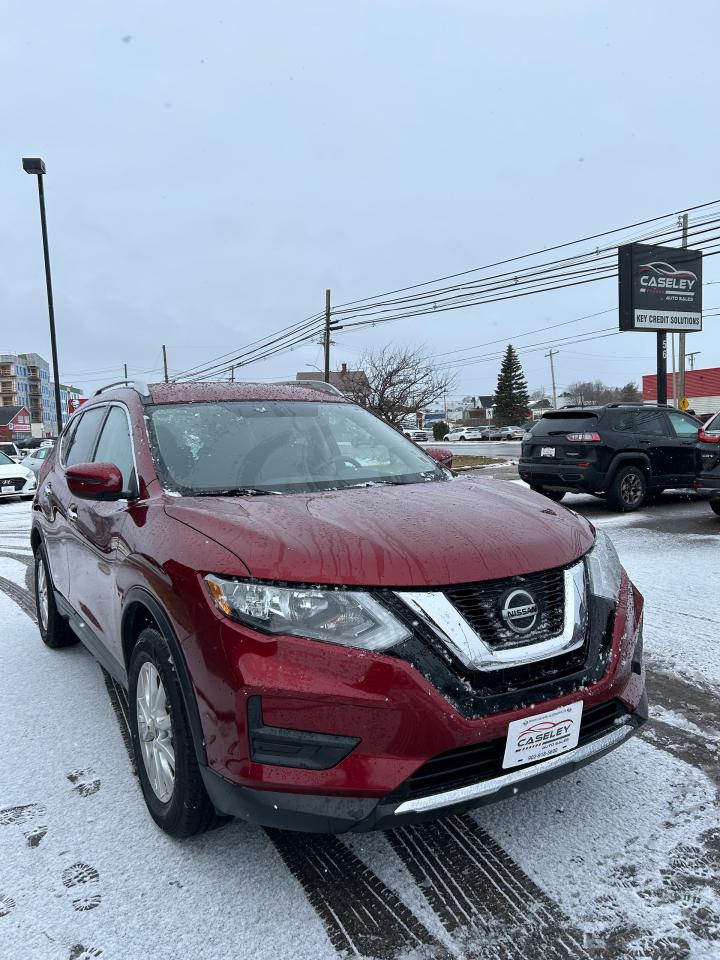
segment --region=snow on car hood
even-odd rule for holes
[[[189,497],[166,499],[165,513],[229,548],[256,578],[297,582],[371,586],[422,587],[499,578],[562,566],[575,561],[591,547],[595,537],[587,520],[516,484],[470,477],[446,481],[399,486],[355,488],[324,492],[255,497]]]

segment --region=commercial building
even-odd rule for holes
[[[1,406],[0,411],[0,441],[6,442],[10,441],[15,442],[19,445],[31,438],[31,427],[30,414],[26,406]]]
[[[720,366],[710,368],[687,370],[685,374],[685,395],[689,402],[690,407],[700,416],[720,411]],[[643,403],[657,403],[657,375],[647,375],[642,377],[643,385]],[[667,399],[669,404],[675,404],[675,393],[672,373],[667,373]]]
[[[19,354],[0,354],[0,407],[24,406],[30,413],[32,437],[46,437],[55,436],[57,432],[57,421],[55,407],[54,384],[51,378],[49,363],[37,353],[23,353]],[[63,424],[74,408],[73,401],[81,396],[82,392],[78,388],[67,385],[60,385]]]

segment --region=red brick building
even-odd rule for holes
[[[687,370],[685,376],[685,394],[690,404],[690,408],[694,409],[697,414],[712,413],[720,411],[720,366],[701,369]],[[657,375],[648,375],[642,377],[643,385],[643,401],[649,403],[657,401]],[[667,393],[668,403],[673,403],[674,398],[672,373],[667,373]]]
[[[31,436],[31,422],[29,410],[23,406],[0,406],[0,442],[28,440]]]

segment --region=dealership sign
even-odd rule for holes
[[[620,330],[668,331],[693,332],[702,331],[702,251],[683,248],[654,246],[636,243],[618,247],[620,324]]]

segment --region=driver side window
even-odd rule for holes
[[[669,410],[668,414],[673,430],[676,436],[682,438],[696,438],[700,424],[678,412]]]
[[[97,463],[112,463],[120,469],[123,479],[123,490],[129,490],[135,485],[135,475],[132,442],[130,436],[128,421],[125,411],[120,406],[111,406],[101,432],[93,460]]]

